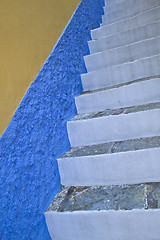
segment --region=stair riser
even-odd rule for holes
[[[112,10],[108,7],[104,7],[105,16],[104,14],[102,17],[102,25],[109,22],[110,23],[115,22],[115,19],[119,18],[118,19],[120,20],[126,18],[128,17],[126,16],[132,16],[141,12],[149,10],[151,8],[157,7],[160,6],[160,2],[159,0],[155,0],[149,1],[151,0],[146,0],[138,1],[134,0],[129,2],[128,1],[124,1],[126,2],[124,3],[117,4],[117,10]]]
[[[115,12],[121,10],[125,8],[128,8],[128,6],[135,5],[135,4],[137,0],[125,1],[126,0],[122,0],[118,1],[114,4],[115,3],[111,2],[106,3],[104,7],[103,6],[104,10],[104,14],[109,14],[113,12]]]
[[[120,64],[127,62],[131,62],[139,59],[148,57],[160,54],[160,37],[156,37],[158,38],[155,38],[143,41],[129,45],[118,48],[116,48],[106,51],[90,55],[84,57],[86,67],[88,72],[89,72],[104,68]]]
[[[106,235],[109,240],[144,240],[144,239],[151,240],[159,240],[160,232],[160,210],[133,210],[131,211],[89,211],[69,212],[59,213],[53,212],[49,212],[45,213],[46,222],[52,239],[57,240],[106,240]]]
[[[81,75],[82,83],[84,91],[90,91],[102,88],[104,88],[136,80],[137,79],[143,78],[160,74],[160,55],[153,57],[139,60],[132,63],[128,63],[115,66],[96,71]]]
[[[108,116],[84,120],[70,121],[67,123],[69,139],[72,147],[84,146],[89,145],[98,144],[108,142],[139,138],[144,137],[158,136],[160,132],[160,126],[159,122],[160,118],[160,109],[144,111],[134,113]]]
[[[99,155],[71,158],[62,159],[58,160],[58,162],[62,185],[67,186],[93,186],[114,185],[133,184],[149,182],[160,182],[160,163],[159,159],[160,153],[160,148],[154,148],[156,149],[151,149],[113,154]]]
[[[114,6],[118,3],[120,2],[124,2],[126,0],[105,0],[105,6],[108,6],[106,5],[110,6]]]
[[[160,36],[160,21],[154,23],[146,25],[126,31],[120,33],[109,37],[105,37],[98,40],[90,41],[88,43],[91,55],[92,54],[99,52],[105,51],[109,49],[115,48],[129,44],[147,39],[156,37]]]
[[[119,32],[125,31],[145,24],[152,23],[152,22],[160,20],[160,7],[159,7],[152,9],[145,12],[134,17],[129,18],[124,21],[119,22],[117,23],[102,27],[99,28],[91,31],[92,40],[93,39],[98,39],[107,36],[111,35],[116,34]]]
[[[132,106],[141,105],[149,103],[156,102],[160,101],[160,79],[155,79],[151,80],[145,81],[134,83],[130,85],[103,91],[97,92],[94,93],[81,95],[75,98],[77,110],[78,114],[93,112],[98,112],[102,111],[106,109],[111,109],[127,107]]]

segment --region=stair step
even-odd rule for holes
[[[82,83],[84,91],[92,91],[98,89],[110,87],[125,83],[127,83],[141,79],[152,78],[157,78],[160,74],[160,55],[156,55],[154,56],[136,60],[133,62],[124,63],[119,65],[116,65],[102,69],[94,71],[84,74],[81,75]]]
[[[155,37],[157,38],[153,38],[145,40],[128,45],[116,48],[101,52],[90,55],[85,56],[84,59],[87,70],[89,72],[93,71],[112,66],[121,64],[127,62],[132,62],[136,60],[156,55],[160,54],[160,37]]]
[[[106,185],[129,184],[134,184],[148,182],[160,182],[160,163],[159,159],[160,153],[160,147],[158,148],[153,148],[142,150],[131,151],[108,154],[92,155],[79,157],[59,158],[58,163],[62,185],[69,186],[101,186]]]
[[[102,25],[107,24],[108,24],[118,21],[116,20],[120,21],[123,19],[125,19],[133,16],[142,12],[144,12],[152,8],[160,6],[160,1],[158,0],[140,0],[142,1],[137,0],[133,0],[127,1],[127,0],[121,3],[117,4],[116,5],[116,9],[109,7],[108,6],[104,7],[104,11],[105,15],[102,16]]]
[[[106,37],[100,38],[97,40],[93,40],[88,42],[89,47],[91,55],[92,54],[110,49],[119,47],[137,42],[148,39],[153,38],[160,36],[160,21],[158,21],[152,23],[135,28],[125,31]]]
[[[105,6],[107,6],[108,4],[108,6],[112,5],[113,6],[117,4],[118,3],[126,1],[124,0],[105,0]]]
[[[160,20],[160,7],[155,7],[157,8],[151,8],[151,9],[124,20],[111,24],[100,27],[93,30],[91,30],[91,35],[93,40],[94,40],[107,36],[115,34],[119,32],[128,30],[143,25],[154,22]]]
[[[53,201],[45,214],[45,216],[49,231],[52,239],[59,240],[57,239],[66,240],[107,240],[118,240],[116,239],[125,240],[145,240],[143,239],[152,240],[159,240],[160,232],[160,187],[160,183],[158,183],[116,186],[90,187],[69,187],[71,188],[63,187],[62,189]]]
[[[89,145],[97,144],[114,141],[118,141],[131,139],[145,137],[150,137],[159,135],[160,129],[159,118],[160,120],[160,104],[158,103],[149,104],[122,109],[112,110],[107,110],[102,112],[80,115],[78,115],[71,120],[67,123],[68,133],[69,139],[72,147],[84,146]]]
[[[144,0],[141,0],[141,2],[137,1],[139,0],[130,0],[128,1],[124,0],[120,0],[116,2],[110,1],[105,2],[105,4],[103,8],[104,8],[104,13],[107,14],[113,12],[120,11],[118,10],[126,9],[128,10],[129,5],[131,9],[132,6],[134,9],[138,7],[137,5],[141,6],[140,7],[147,3],[148,0],[144,2],[143,1]]]
[[[153,136],[155,137],[150,137],[134,139],[127,140],[114,142],[110,142],[94,145],[87,146],[83,146],[71,148],[70,147],[69,151],[62,155],[60,159],[63,160],[63,158],[68,159],[68,158],[83,157],[87,157],[99,155],[105,155],[114,153],[118,153],[125,152],[141,150],[153,148],[159,148],[160,146],[160,136]]]
[[[160,101],[160,78],[155,78],[157,79],[154,79],[133,83],[129,85],[124,85],[120,87],[116,88],[109,89],[87,93],[83,93],[83,94],[76,97],[75,100],[78,114],[103,111],[106,109],[111,109],[127,107],[138,105],[147,104],[147,103],[156,102]]]

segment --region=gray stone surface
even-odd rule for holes
[[[64,155],[63,154],[61,158],[74,157],[86,156],[93,155],[97,155],[111,153],[121,152],[137,150],[151,148],[155,148],[160,147],[160,136],[156,136],[154,137],[142,138],[129,140],[123,141],[113,142],[100,144],[89,146],[87,146],[72,148],[66,153]]]
[[[71,121],[81,120],[88,119],[97,118],[106,116],[115,115],[125,114],[138,112],[143,111],[155,109],[159,109],[160,107],[160,102],[155,102],[157,103],[152,103],[148,104],[135,106],[122,108],[116,109],[107,109],[103,111],[94,113],[89,113],[78,115],[77,115],[69,121]]]
[[[160,183],[147,183],[145,184],[130,185],[114,186],[92,187],[62,187],[61,191],[57,194],[55,198],[49,207],[47,211],[52,211],[63,212],[70,211],[70,212],[74,211],[87,210],[85,211],[94,210],[121,210],[144,209],[155,209],[160,208]]]

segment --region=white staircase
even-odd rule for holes
[[[68,122],[67,126],[71,149],[58,160],[60,174],[63,187],[51,204],[45,215],[51,238],[55,240],[160,240],[160,0],[107,0],[104,10],[101,27],[91,31],[92,41],[88,42],[91,55],[84,56],[87,72],[81,76],[84,91],[81,95],[76,97],[77,115]]]

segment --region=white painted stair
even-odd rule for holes
[[[57,240],[153,240],[160,240],[160,0],[106,0],[106,4],[102,18],[102,26],[91,31],[92,41],[88,41],[90,55],[84,57],[87,73],[81,75],[84,92],[75,98],[77,109],[77,115],[67,123],[68,134],[71,145],[71,149],[58,160],[59,170],[61,178],[62,188],[53,201],[45,214],[47,225],[52,239]]]
[[[102,17],[102,25],[119,21],[122,19],[126,19],[128,17],[133,16],[141,12],[143,12],[154,7],[156,7],[160,6],[160,4],[159,0],[140,0],[142,1],[137,0],[133,0],[127,1],[129,0],[123,0],[125,1],[116,4],[115,8],[111,7],[104,7],[105,16],[104,14]]]

